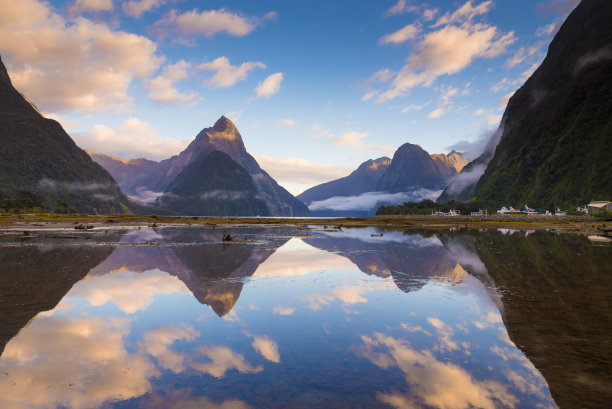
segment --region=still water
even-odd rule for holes
[[[605,407],[611,397],[611,336],[612,244],[592,242],[582,236],[543,232],[477,231],[383,231],[372,228],[339,231],[235,228],[228,231],[240,241],[222,244],[220,229],[185,227],[87,232],[75,239],[42,232],[25,238],[5,234],[0,243],[0,408],[419,408],[506,408]]]

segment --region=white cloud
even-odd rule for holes
[[[508,68],[512,68],[520,64],[529,58],[537,54],[540,48],[544,44],[538,43],[533,46],[528,48],[522,47],[511,57],[507,59],[505,64]]]
[[[502,115],[500,114],[491,114],[486,117],[487,124],[492,126],[495,125],[499,125],[502,119]]]
[[[183,354],[177,352],[170,349],[170,346],[175,342],[180,340],[187,341],[193,341],[199,336],[199,332],[188,326],[180,327],[171,325],[150,330],[144,333],[141,343],[142,348],[150,355],[156,358],[157,362],[162,368],[171,370],[175,373],[182,373],[187,367],[187,357]]]
[[[437,108],[428,115],[428,118],[432,119],[436,119],[440,117],[446,113],[453,105],[452,98],[457,95],[459,89],[451,86],[444,88],[443,86],[442,91],[441,101]]]
[[[347,148],[357,149],[365,151],[373,151],[382,152],[387,155],[391,156],[395,150],[392,146],[387,146],[375,145],[364,142],[364,140],[369,134],[362,132],[350,131],[342,134],[338,136],[333,139],[334,143]]]
[[[508,391],[507,387],[496,381],[490,380],[477,380],[468,372],[459,366],[452,363],[439,360],[428,350],[417,350],[411,347],[406,341],[379,333],[375,333],[371,336],[361,336],[363,344],[357,351],[359,355],[364,357],[380,368],[386,369],[396,367],[403,372],[410,394],[404,395],[397,393],[381,393],[377,395],[379,400],[396,408],[409,408],[425,406],[439,408],[466,408],[470,407],[491,408],[500,406],[507,407],[515,407],[519,400]]]
[[[165,0],[130,0],[122,4],[122,9],[125,14],[129,16],[139,18],[142,14],[155,8],[159,7],[165,3]]]
[[[312,162],[306,159],[289,157],[278,157],[254,155],[259,165],[276,180],[280,182],[294,182],[309,185],[314,185],[346,176],[353,170],[347,167],[330,165]]]
[[[266,65],[260,62],[246,62],[238,66],[233,66],[227,57],[221,56],[210,62],[203,63],[197,66],[198,70],[212,71],[216,72],[212,78],[205,80],[205,85],[220,87],[230,87],[238,82],[246,79],[249,72],[257,68],[265,69]]]
[[[446,111],[443,107],[439,107],[437,108],[428,114],[427,118],[431,119],[435,119],[439,118],[445,114],[446,112]]]
[[[454,74],[469,66],[476,58],[493,58],[503,54],[508,46],[516,41],[515,32],[501,33],[496,27],[481,23],[476,23],[472,21],[476,16],[489,12],[492,2],[484,2],[474,6],[470,0],[453,13],[447,13],[438,19],[434,26],[439,28],[424,35],[423,39],[416,44],[414,53],[409,56],[407,64],[402,67],[396,75],[387,91],[369,91],[362,99],[370,99],[377,95],[377,101],[381,102],[404,96],[415,86],[431,86],[439,76]]]
[[[124,341],[131,332],[130,319],[105,316],[51,314],[38,316],[6,345],[0,365],[3,374],[0,378],[0,406],[7,408],[47,408],[51,407],[84,408],[102,407],[106,402],[119,398],[125,400],[141,396],[152,390],[150,378],[161,375],[151,360],[141,353],[129,353]]]
[[[505,107],[508,103],[510,98],[514,95],[515,91],[513,91],[508,93],[503,96],[498,100],[499,104]]]
[[[82,147],[94,151],[124,158],[146,157],[152,159],[163,159],[179,153],[188,146],[188,141],[184,141],[173,139],[161,139],[156,136],[156,132],[153,126],[137,118],[132,117],[127,119],[117,129],[112,129],[106,125],[95,125],[90,132],[73,133],[73,136],[77,144]]]
[[[420,8],[417,6],[407,4],[407,0],[398,0],[398,2],[386,11],[385,14],[387,16],[392,16],[404,14],[410,12],[417,12]]]
[[[180,105],[187,104],[192,105],[204,99],[196,92],[181,93],[175,86],[174,83],[188,78],[187,69],[191,68],[191,64],[183,60],[175,64],[167,66],[164,70],[162,74],[154,78],[150,83],[148,87],[148,97],[153,101],[169,105]]]
[[[424,104],[420,105],[412,104],[407,106],[403,108],[401,112],[404,113],[406,113],[414,111],[419,111],[430,104],[430,101],[429,101]]]
[[[196,9],[182,13],[172,10],[161,20],[155,24],[159,35],[163,37],[169,36],[173,32],[186,36],[200,36],[211,37],[219,33],[225,32],[230,35],[238,37],[244,36],[252,32],[257,26],[266,20],[275,18],[276,13],[268,13],[262,18],[246,17],[222,8],[223,9],[200,11]]]
[[[127,111],[134,102],[128,91],[134,79],[148,79],[157,69],[164,59],[156,55],[157,45],[146,37],[125,32],[111,30],[107,25],[79,17],[68,22],[61,16],[54,13],[48,4],[32,0],[3,1],[0,17],[0,51],[16,88],[27,95],[41,110],[57,113],[73,110],[90,113],[109,111]]]
[[[537,29],[535,34],[538,38],[539,37],[549,36],[556,32],[560,26],[559,22],[554,22]]]
[[[489,12],[493,3],[492,1],[486,1],[481,3],[476,6],[472,5],[473,1],[469,0],[452,14],[448,12],[441,16],[434,25],[434,27],[450,24],[459,24],[471,20],[475,17]]]
[[[292,119],[282,119],[274,122],[277,127],[289,127],[294,126],[296,125],[296,121]]]
[[[228,370],[235,369],[242,373],[257,373],[263,370],[262,366],[254,367],[247,362],[242,354],[236,353],[227,347],[223,346],[216,346],[212,347],[202,347],[197,350],[200,354],[209,358],[209,362],[201,362],[195,361],[191,362],[190,367],[203,373],[207,373],[216,378],[223,378]]]
[[[278,306],[275,306],[273,310],[273,313],[281,315],[292,315],[296,310],[295,308]]]
[[[437,9],[424,9],[422,15],[423,20],[426,21],[432,21],[438,13],[440,11]]]
[[[73,5],[69,7],[69,14],[74,15],[80,14],[86,12],[92,12],[105,11],[109,12],[113,10],[113,0],[76,0]]]
[[[271,75],[267,77],[264,81],[259,83],[255,89],[258,98],[269,98],[279,92],[281,88],[281,84],[283,80],[283,73],[279,72]]]
[[[102,306],[108,303],[112,303],[125,313],[130,314],[143,310],[150,306],[155,296],[159,294],[184,293],[188,295],[189,291],[182,281],[177,278],[159,270],[154,270],[141,274],[127,271],[99,278],[94,278],[76,283],[70,294],[85,299],[93,306]]]
[[[309,206],[310,211],[321,210],[334,210],[338,211],[355,210],[370,210],[383,203],[387,203],[396,204],[408,201],[419,201],[423,199],[428,199],[435,200],[443,191],[438,191],[423,189],[410,192],[393,193],[381,192],[369,192],[356,196],[336,196],[324,200],[312,202]]]
[[[392,33],[386,35],[380,38],[379,44],[395,44],[393,45],[401,44],[409,40],[414,39],[418,36],[421,30],[419,26],[414,24],[410,24]]]
[[[254,336],[254,340],[252,344],[253,348],[265,358],[269,361],[276,363],[280,363],[280,355],[278,351],[278,347],[277,343],[273,340],[266,336]]]

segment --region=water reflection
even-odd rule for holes
[[[1,268],[9,273],[1,285],[8,289],[23,270],[46,264],[45,281],[24,281],[22,294],[2,302],[29,319],[3,323],[1,328],[12,336],[0,359],[0,406],[20,408],[170,407],[253,408],[298,407],[430,407],[434,408],[555,407],[546,380],[516,345],[536,342],[514,332],[517,303],[495,291],[494,286],[518,286],[501,268],[521,246],[532,248],[539,233],[518,239],[512,235],[473,233],[384,232],[368,229],[347,229],[343,232],[313,232],[311,237],[298,237],[298,232],[269,229],[239,229],[231,232],[246,240],[224,246],[216,230],[196,228],[168,228],[125,232],[110,244],[50,249],[37,246],[0,249]],[[81,262],[81,269],[71,265],[72,258]],[[24,307],[28,300],[41,300]],[[503,322],[509,323],[511,338]],[[19,264],[28,257],[31,264]]]

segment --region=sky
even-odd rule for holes
[[[237,0],[233,1],[153,0],[0,0],[0,54],[15,86],[46,116],[58,120],[81,148],[124,158],[146,157],[157,161],[179,153],[198,133],[224,115],[235,121],[247,149],[267,172],[294,195],[323,182],[346,176],[366,159],[389,156],[405,142],[417,144],[430,153],[446,153],[455,148],[473,159],[483,148],[483,142],[497,128],[509,97],[540,64],[555,33],[579,0],[433,0],[426,2],[407,0]]]

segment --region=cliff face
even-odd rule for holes
[[[612,194],[612,130],[612,32],[609,25],[612,20],[612,3],[607,0],[583,0],[569,16],[551,43],[546,57],[542,64],[509,101],[500,130],[499,143],[492,152],[488,152],[475,165],[466,167],[465,172],[486,166],[481,178],[475,172],[472,183],[461,189],[450,189],[458,192],[453,195],[447,194],[446,199],[467,197],[472,189],[474,198],[493,205],[513,203],[528,203],[532,206],[551,208],[555,206],[583,204],[596,199],[604,200]]]
[[[239,168],[246,171],[254,187],[259,200],[263,202],[268,210],[264,212],[254,208],[249,212],[241,215],[248,215],[267,214],[275,216],[303,216],[309,214],[306,206],[283,188],[259,166],[255,159],[247,152],[240,134],[234,124],[227,117],[221,117],[212,127],[203,129],[182,153],[168,159],[158,162],[141,159],[127,161],[122,159],[91,153],[94,159],[117,177],[121,187],[129,194],[139,198],[156,192],[158,196],[164,193],[171,193],[170,187],[188,166],[201,167],[206,165],[192,165],[196,162],[203,160],[210,152],[222,152]],[[222,188],[227,191],[238,190],[231,184],[232,176],[228,175],[226,179],[227,184]],[[167,210],[178,212],[182,211],[170,205],[173,201],[165,201]],[[206,173],[200,173],[199,178],[207,178]],[[194,181],[198,178],[190,178]]]
[[[440,173],[445,179],[449,179],[453,177],[463,169],[467,165],[469,161],[464,157],[460,154],[455,151],[453,151],[448,154],[434,154],[430,155]]]
[[[80,212],[85,213],[122,213],[129,210],[127,206],[128,200],[121,192],[112,176],[88,156],[83,150],[78,147],[57,121],[46,118],[13,87],[6,69],[0,59],[0,146],[0,193],[10,194],[18,189],[35,193],[42,198],[43,204],[48,210],[55,209],[57,200],[63,200]]]

